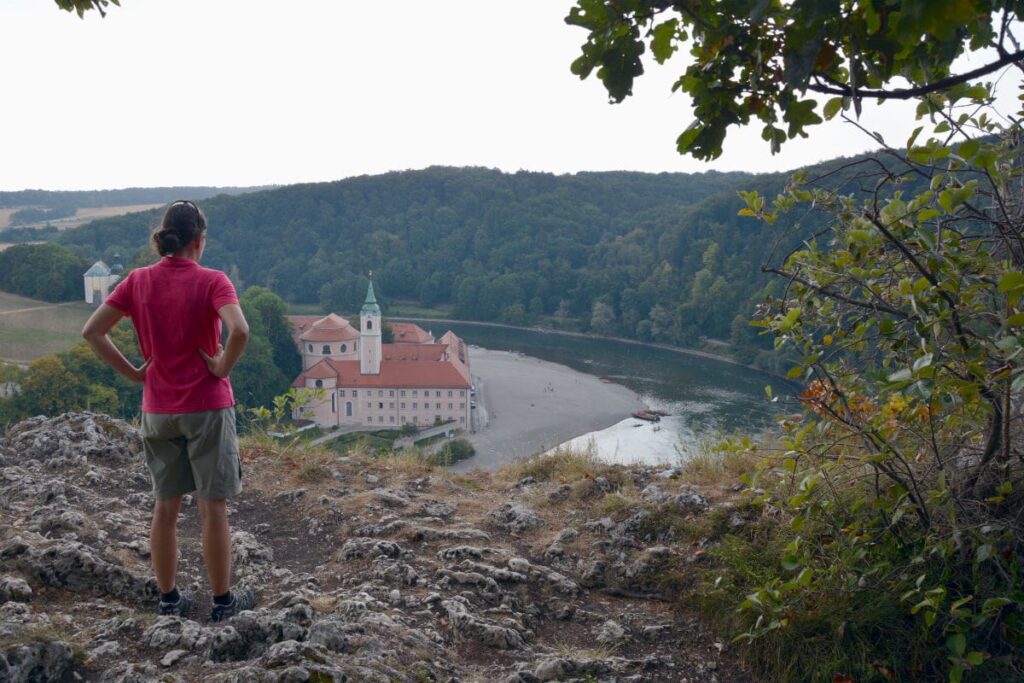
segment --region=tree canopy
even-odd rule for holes
[[[862,100],[916,99],[991,73],[1024,57],[1012,31],[1019,26],[1024,3],[1018,0],[720,0],[700,2],[688,0],[579,0],[565,20],[589,32],[580,57],[573,62],[572,71],[585,79],[595,71],[614,103],[631,95],[635,79],[644,73],[643,60],[647,52],[662,64],[678,50],[687,47],[692,60],[672,87],[692,97],[695,119],[677,139],[678,150],[704,160],[719,157],[729,127],[758,122],[773,153],[788,139],[807,136],[806,129],[852,106],[859,114]],[[982,66],[955,73],[952,65],[960,56],[987,50],[993,53]],[[822,106],[813,94],[834,96]]]

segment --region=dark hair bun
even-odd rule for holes
[[[170,204],[165,212],[161,225],[152,235],[153,245],[160,256],[167,256],[175,254],[192,242],[206,230],[206,220],[204,214],[193,202],[186,200],[180,200]]]
[[[182,247],[179,237],[175,233],[161,229],[155,236],[158,251],[161,256],[165,256],[170,255],[178,251]]]

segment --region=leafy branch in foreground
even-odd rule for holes
[[[692,97],[695,119],[677,140],[678,150],[704,160],[719,157],[729,127],[761,121],[763,138],[775,154],[787,139],[807,136],[806,129],[852,106],[859,115],[862,100],[920,99],[1010,66],[1020,67],[1024,54],[1013,33],[1019,28],[1024,3],[1017,0],[809,0],[790,2],[775,0],[578,0],[565,21],[589,32],[571,71],[584,79],[596,70],[613,103],[631,96],[634,80],[644,73],[643,56],[649,51],[660,64],[686,45],[692,60],[672,88]],[[959,56],[990,49],[993,55],[980,66],[957,74],[951,69]],[[821,107],[807,92],[835,96]],[[893,87],[897,79],[908,87]]]
[[[101,16],[105,18],[108,5],[112,4],[116,6],[120,6],[120,0],[54,0],[58,7],[63,10],[70,12],[75,11],[80,18],[84,18],[85,12],[93,10],[98,11]]]
[[[800,177],[770,205],[756,193],[744,193],[745,213],[769,221],[799,205],[810,205],[830,218],[828,229],[765,269],[789,279],[784,295],[764,305],[758,323],[800,359],[789,375],[804,382],[804,416],[783,421],[782,454],[759,473],[760,502],[781,514],[787,526],[774,531],[775,564],[755,579],[736,574],[737,540],[720,555],[726,562],[719,590],[743,591],[741,638],[755,648],[797,636],[851,642],[881,628],[886,638],[870,645],[874,664],[850,660],[849,652],[836,660],[857,676],[875,676],[883,665],[888,679],[1015,680],[1024,673],[1024,455],[1022,440],[1024,373],[1024,201],[1019,124],[1001,124],[987,111],[988,89],[963,85],[929,97],[918,116],[934,116],[934,136],[919,144],[916,130],[904,153],[888,149],[891,164],[875,167],[867,198],[838,194]],[[884,602],[893,609],[869,609]]]

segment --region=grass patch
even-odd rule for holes
[[[702,486],[731,486],[741,481],[742,477],[749,475],[763,465],[765,456],[760,455],[757,451],[734,449],[726,449],[719,446],[720,440],[713,438],[703,438],[698,441],[695,449],[681,464],[681,481]]]

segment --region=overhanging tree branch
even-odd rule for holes
[[[840,83],[822,74],[812,74],[825,80],[832,85],[827,85],[820,83],[809,83],[807,88],[814,92],[850,97],[875,99],[881,101],[892,99],[903,100],[916,98],[952,87],[994,72],[1005,66],[1024,60],[1024,49],[1016,52],[1004,54],[1001,58],[981,67],[965,73],[945,78],[930,84],[903,89],[889,90],[867,90],[860,88],[854,90],[851,86]]]

